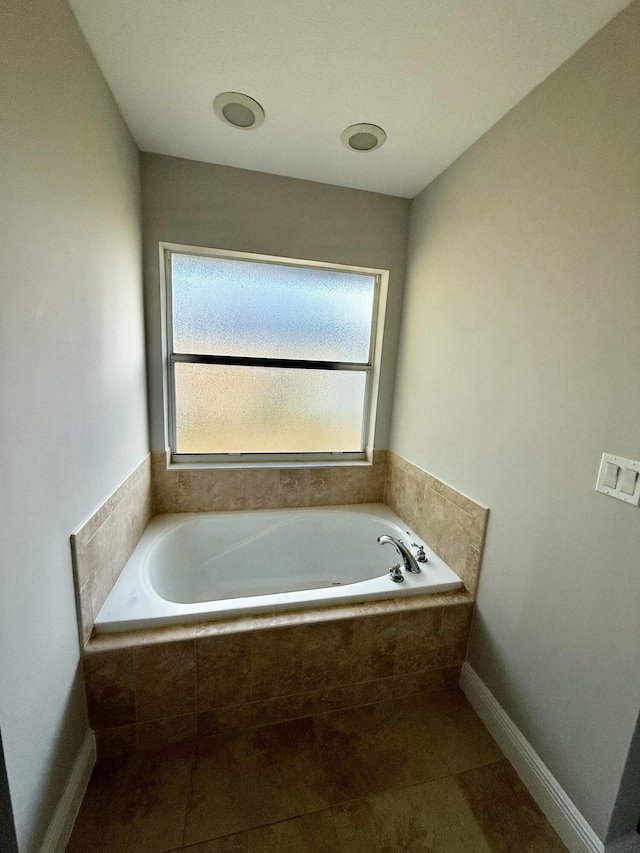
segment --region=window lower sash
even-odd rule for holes
[[[334,464],[343,461],[366,462],[371,386],[371,366],[367,364],[287,359],[264,359],[186,354],[174,354],[170,357],[169,390],[172,400],[170,430],[171,459],[173,463],[225,465],[254,463],[274,464],[275,459],[294,464],[305,462],[311,465],[322,462]],[[215,415],[212,429],[218,432],[214,441],[189,440],[185,431],[203,415],[201,411],[179,424],[178,411],[185,413],[188,409],[186,401],[208,399],[212,412],[221,412],[210,395],[190,392],[190,377],[197,376],[190,371],[223,370],[227,368],[241,371],[255,369],[263,372],[263,377],[281,375],[276,384],[288,383],[284,376],[291,376],[294,389],[300,380],[292,378],[296,374],[309,376],[309,389],[317,384],[328,387],[319,377],[324,373],[329,383],[329,374],[333,374],[330,384],[339,398],[341,393],[348,411],[351,405],[351,430],[357,426],[357,409],[362,415],[357,434],[350,435],[353,440],[345,441],[345,432],[326,443],[333,449],[311,448],[276,446],[277,441],[267,440],[263,448],[256,447],[248,435],[236,442],[238,435],[226,423],[215,425]],[[255,398],[255,394],[243,393],[237,397],[235,411],[240,411]],[[243,452],[236,451],[239,444],[251,445],[255,446]],[[344,399],[344,388],[352,385],[354,392]],[[339,374],[344,375],[344,382],[338,379]],[[182,384],[179,380],[178,372],[182,373]],[[183,396],[179,406],[177,399]],[[314,380],[310,374],[317,374]]]

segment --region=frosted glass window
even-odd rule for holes
[[[335,362],[367,363],[369,359],[375,284],[375,276],[344,272],[176,253],[171,254],[173,319],[173,345],[175,353],[258,358],[317,360]]]
[[[285,453],[359,451],[362,447],[362,430],[367,374],[364,370],[349,371],[187,363],[175,363],[176,437],[176,453]]]
[[[249,455],[249,459],[302,457],[308,453],[319,459],[345,453],[345,458],[364,458],[370,403],[375,395],[373,353],[380,354],[380,341],[375,345],[379,291],[386,292],[386,274],[382,271],[334,266],[320,269],[304,262],[249,254],[228,258],[222,250],[164,245],[167,280],[167,380],[172,453],[179,457],[216,458],[218,454]]]

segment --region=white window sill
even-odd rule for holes
[[[167,469],[172,471],[232,469],[238,470],[247,469],[294,469],[334,467],[339,468],[372,467],[372,460],[364,459],[360,460],[324,460],[302,461],[269,461],[259,462],[255,461],[243,462],[168,462]]]

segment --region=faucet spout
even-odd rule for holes
[[[413,555],[403,543],[395,537],[386,534],[378,537],[377,541],[381,544],[391,544],[395,547],[403,561],[404,567],[408,572],[416,574],[422,572],[416,560]]]

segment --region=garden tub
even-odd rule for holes
[[[462,581],[432,550],[384,504],[234,512],[165,514],[153,517],[95,621],[96,632],[121,631],[234,616],[336,605],[350,602],[447,591],[462,588]],[[402,570],[403,582],[393,582],[388,569],[403,560],[393,545],[377,543],[379,535],[392,536],[404,543],[415,556],[422,545],[427,559],[418,575]]]

